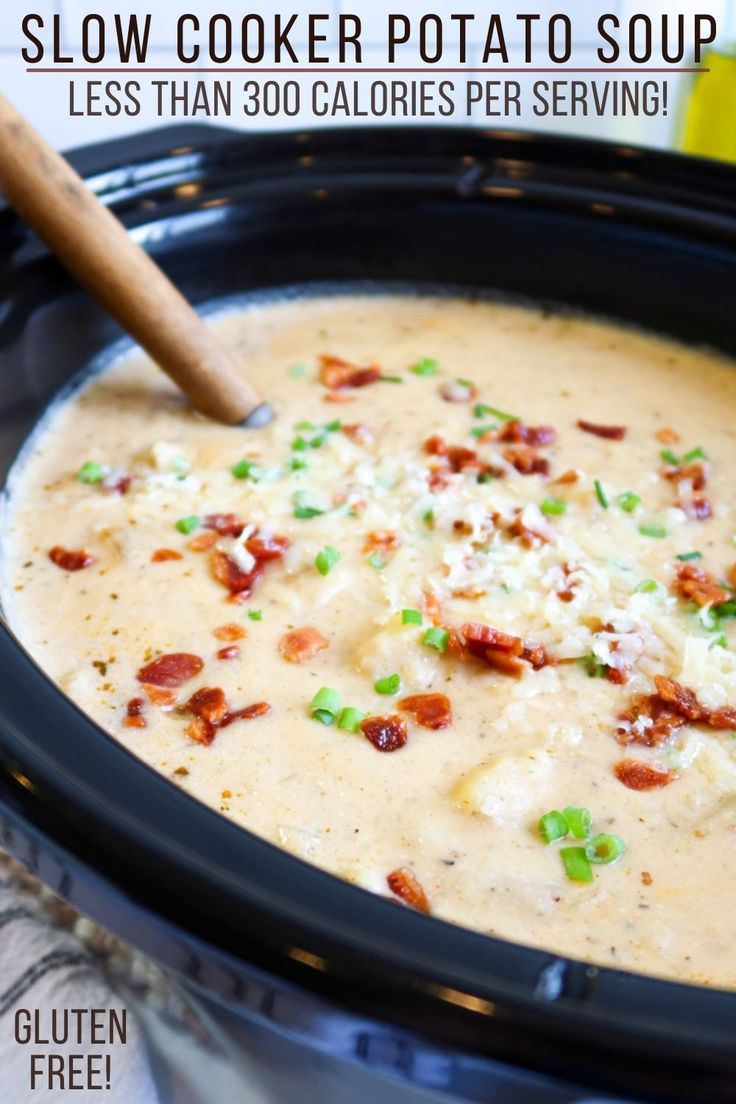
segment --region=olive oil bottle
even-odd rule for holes
[[[720,39],[703,57],[703,67],[709,71],[698,74],[695,78],[685,105],[680,146],[687,153],[736,162],[736,0],[731,0],[729,16]]]

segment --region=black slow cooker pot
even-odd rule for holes
[[[736,1100],[736,995],[602,969],[523,946],[485,937],[412,912],[343,883],[245,832],[183,793],[104,734],[54,687],[3,626],[0,630],[0,812],[3,845],[75,906],[157,960],[181,981],[275,1104],[356,1104],[451,1100],[538,1104],[607,1098],[680,1102]],[[415,128],[238,136],[189,126],[81,150],[73,159],[90,185],[197,305],[237,293],[316,281],[387,280],[490,288],[590,311],[736,354],[736,172],[724,166],[626,147],[505,132]],[[120,333],[11,213],[0,212],[0,460],[6,473],[21,442],[57,389]],[[731,857],[725,855],[723,877],[734,877]]]

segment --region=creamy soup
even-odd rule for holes
[[[736,658],[732,649],[734,534],[733,459],[736,372],[725,360],[633,332],[520,307],[455,299],[346,295],[257,306],[219,320],[217,329],[278,414],[265,429],[223,428],[194,413],[146,358],[132,353],[95,377],[47,418],[13,474],[4,541],[5,608],[20,639],[51,677],[106,730],[178,785],[223,814],[298,856],[366,888],[482,932],[615,966],[710,984],[736,986],[733,939],[736,922]]]

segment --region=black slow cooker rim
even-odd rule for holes
[[[241,956],[359,1007],[380,1007],[380,995],[392,1006],[383,1014],[426,1031],[431,1006],[446,1038],[467,1041],[469,1019],[529,1020],[543,1007],[550,1031],[617,1040],[636,1038],[643,1049],[680,1046],[696,1060],[730,1045],[736,1002],[732,994],[602,968],[481,935],[403,910],[326,874],[255,837],[188,796],[101,731],[50,682],[3,624],[0,628],[0,665],[6,676],[0,692],[0,798],[8,810],[50,844],[95,871],[138,905],[236,960]],[[429,172],[434,158],[456,163],[456,188],[486,189],[495,201],[600,205],[599,216],[654,222],[664,230],[736,246],[736,172],[726,166],[632,147],[575,139],[459,128],[374,128],[236,136],[213,129],[184,127],[149,133],[123,142],[87,148],[73,156],[91,186],[131,227],[164,217],[172,203],[199,208],[204,194],[183,200],[175,195],[183,183],[213,179],[223,188],[229,173],[256,172],[263,162],[304,174],[305,186],[326,166],[358,175],[366,166],[413,162]],[[10,213],[0,214],[0,235],[12,243],[6,267],[28,263],[28,251],[17,249],[18,238],[29,241]],[[483,1049],[484,1027],[471,1031],[474,1046]]]

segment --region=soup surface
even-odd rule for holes
[[[181,787],[229,817],[308,861],[372,890],[485,932],[597,962],[709,984],[736,986],[733,944],[736,910],[736,658],[732,650],[734,536],[733,457],[736,373],[726,361],[639,334],[519,307],[455,299],[343,296],[260,305],[214,323],[279,415],[265,430],[225,429],[192,412],[165,378],[139,353],[117,362],[52,412],[18,465],[11,484],[4,543],[5,607],[12,627],[51,677],[110,733]]]

